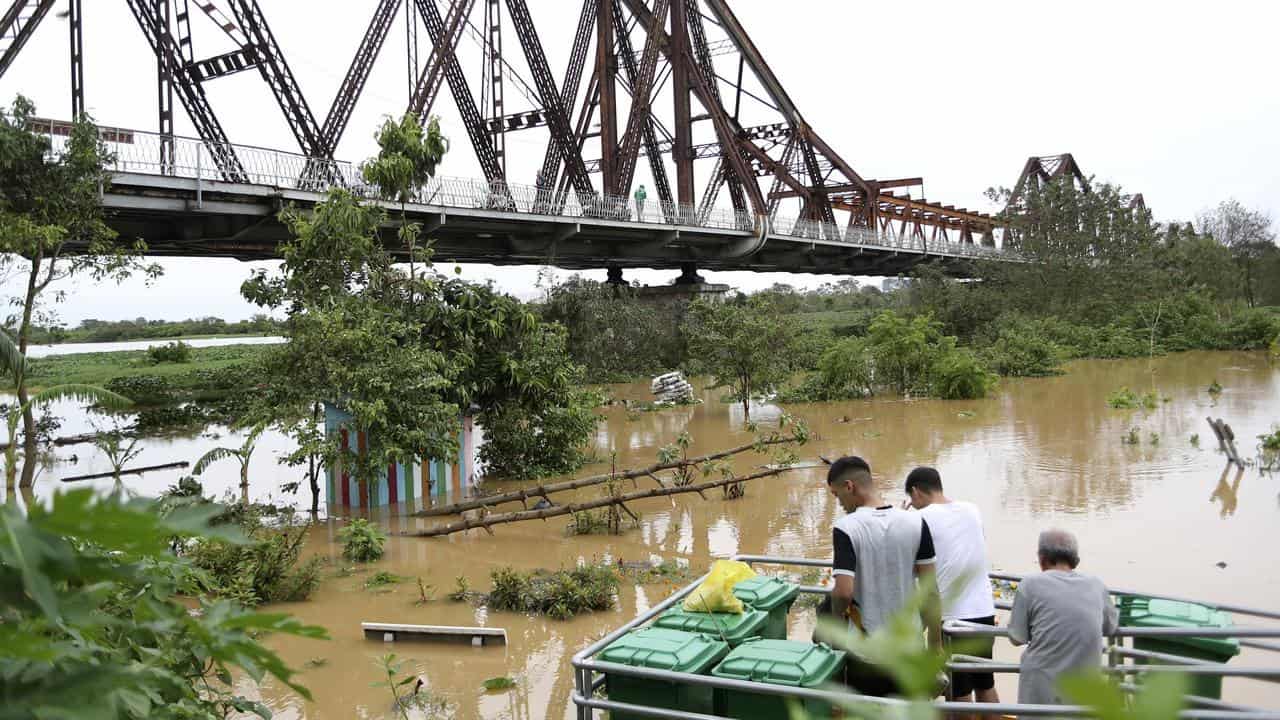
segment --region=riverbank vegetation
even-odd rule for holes
[[[33,325],[29,335],[33,344],[91,343],[145,340],[174,340],[201,337],[242,337],[275,335],[280,332],[280,322],[265,314],[256,314],[249,319],[231,322],[217,317],[191,318],[184,320],[164,320],[141,317],[131,320],[112,321],[93,319],[82,320],[77,326],[69,328],[59,324]]]
[[[1005,244],[1029,262],[974,261],[968,279],[958,280],[928,266],[876,289],[846,278],[805,292],[783,284],[716,303],[700,301],[686,307],[656,306],[629,291],[574,278],[546,290],[538,307],[545,317],[565,324],[572,340],[568,348],[590,378],[615,381],[678,368],[712,373],[717,383],[731,385],[730,400],[741,401],[741,386],[754,396],[776,392],[786,402],[840,400],[882,392],[957,398],[980,397],[990,390],[994,376],[1031,377],[1058,374],[1070,359],[1141,357],[1188,350],[1280,350],[1280,252],[1268,217],[1230,200],[1187,223],[1157,224],[1118,187],[1092,181],[1087,192],[1065,178],[1016,195],[1008,189],[990,191],[991,199],[1007,208],[1000,218],[1008,229]],[[589,312],[596,306],[609,308],[597,317]],[[759,366],[745,371],[751,357]],[[667,323],[652,317],[661,310]]]

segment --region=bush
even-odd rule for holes
[[[555,619],[568,619],[583,612],[608,610],[614,608],[615,594],[619,585],[619,577],[613,566],[602,565],[583,565],[570,570],[522,572],[503,567],[491,574],[494,587],[487,600],[491,609],[544,614]]]
[[[877,383],[891,387],[895,392],[903,393],[922,390],[929,385],[929,371],[937,354],[937,345],[943,340],[938,324],[928,316],[905,317],[891,311],[883,311],[871,324],[867,338],[871,355],[874,359]],[[949,338],[953,347],[956,339]]]
[[[943,399],[975,399],[985,397],[994,386],[997,379],[973,352],[963,349],[952,349],[937,359],[931,371],[931,390],[934,395]]]
[[[113,378],[104,385],[105,389],[130,398],[136,405],[158,405],[170,403],[174,400],[175,389],[169,378],[156,375],[133,375]]]
[[[186,363],[191,361],[191,346],[181,341],[177,341],[161,345],[148,346],[147,351],[148,358],[152,364],[169,363]]]
[[[799,385],[779,391],[777,398],[778,402],[811,402],[834,401],[871,396],[873,391],[874,361],[867,341],[863,338],[840,339],[820,356],[815,373],[809,373]]]
[[[387,537],[379,528],[363,518],[356,518],[338,532],[338,537],[344,543],[343,552],[343,558],[357,562],[369,562],[379,560],[384,555],[384,547]]]
[[[1252,308],[1239,312],[1227,326],[1227,335],[1232,348],[1246,350],[1255,350],[1266,349],[1280,334],[1280,318],[1262,308]]]
[[[1149,410],[1157,407],[1159,399],[1154,391],[1150,391],[1140,396],[1125,386],[1119,390],[1111,393],[1107,396],[1107,404],[1114,409],[1133,409],[1144,408]]]
[[[265,603],[298,601],[308,599],[319,585],[320,558],[314,558],[300,563],[300,555],[309,530],[309,524],[295,521],[291,511],[282,516],[276,526],[269,527],[263,523],[261,508],[237,504],[228,509],[235,511],[221,516],[217,520],[236,523],[250,540],[249,544],[233,544],[217,538],[201,538],[186,545],[180,550],[201,573],[202,584],[206,590],[253,607]]]
[[[995,339],[983,353],[992,370],[1002,376],[1034,377],[1060,374],[1062,364],[1068,356],[1068,350],[1048,336],[1039,324],[1020,319],[1005,319],[998,324]]]

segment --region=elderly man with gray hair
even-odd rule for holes
[[[1100,665],[1104,636],[1114,633],[1117,627],[1117,611],[1102,580],[1074,571],[1079,563],[1078,543],[1071,533],[1056,528],[1039,533],[1038,556],[1041,573],[1026,577],[1018,587],[1008,628],[1009,636],[1014,645],[1028,645],[1022,656],[1018,698],[1019,703],[1062,704],[1057,685],[1061,676]]]

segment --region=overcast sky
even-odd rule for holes
[[[1184,220],[1230,196],[1280,218],[1280,42],[1280,4],[1267,2],[914,2],[909,5],[860,2],[738,0],[731,6],[809,123],[865,178],[923,177],[926,198],[958,206],[994,210],[982,194],[989,186],[1013,184],[1027,156],[1072,152],[1087,173],[1143,194],[1158,221]],[[239,298],[238,285],[254,265],[227,260],[165,260],[166,275],[148,288],[140,282],[101,286],[85,281],[72,285],[59,311],[62,320],[220,316],[237,320],[257,310]],[[100,124],[156,130],[155,62],[123,0],[85,1],[86,104]],[[375,5],[375,1],[258,0],[315,114],[322,121]],[[0,83],[0,101],[7,105],[17,92],[31,97],[44,117],[70,116],[66,21],[60,1]],[[298,150],[261,76],[251,71],[207,83],[211,103],[233,142]],[[372,133],[383,114],[400,112],[408,99],[402,16],[384,47],[338,151],[340,159],[359,160],[373,153]],[[555,76],[563,74],[580,4],[569,0],[528,0]],[[479,178],[478,166],[446,87],[435,108],[453,145],[441,173]],[[544,130],[507,135],[510,181],[531,183],[545,142]],[[465,278],[495,280],[506,290],[529,298],[538,268],[463,267]],[[704,273],[712,280],[755,289],[778,281],[810,286],[831,279],[805,275]],[[233,46],[192,4],[195,56],[223,53]],[[479,93],[478,45],[466,37],[459,52],[474,92]],[[503,45],[516,71],[532,84],[508,20]],[[743,124],[777,120],[749,101],[743,108]],[[509,81],[505,97],[507,112],[531,107]],[[628,279],[667,283],[675,272],[628,272]],[[654,100],[661,117],[670,117],[669,91]],[[721,75],[732,76],[736,58],[718,58]],[[178,133],[195,134],[179,109]],[[430,46],[423,28],[419,53],[425,63]],[[642,161],[636,182],[647,181],[647,169]],[[711,130],[700,123],[698,141]]]

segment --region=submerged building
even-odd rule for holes
[[[340,467],[326,468],[328,501],[332,505],[351,507],[380,507],[403,504],[414,510],[466,496],[475,484],[476,429],[470,414],[459,417],[458,432],[458,451],[454,458],[434,459],[420,463],[391,463],[375,478],[359,478]],[[330,437],[339,437],[343,449],[364,453],[368,445],[366,433],[351,427],[352,416],[333,404],[325,403],[325,434]]]

